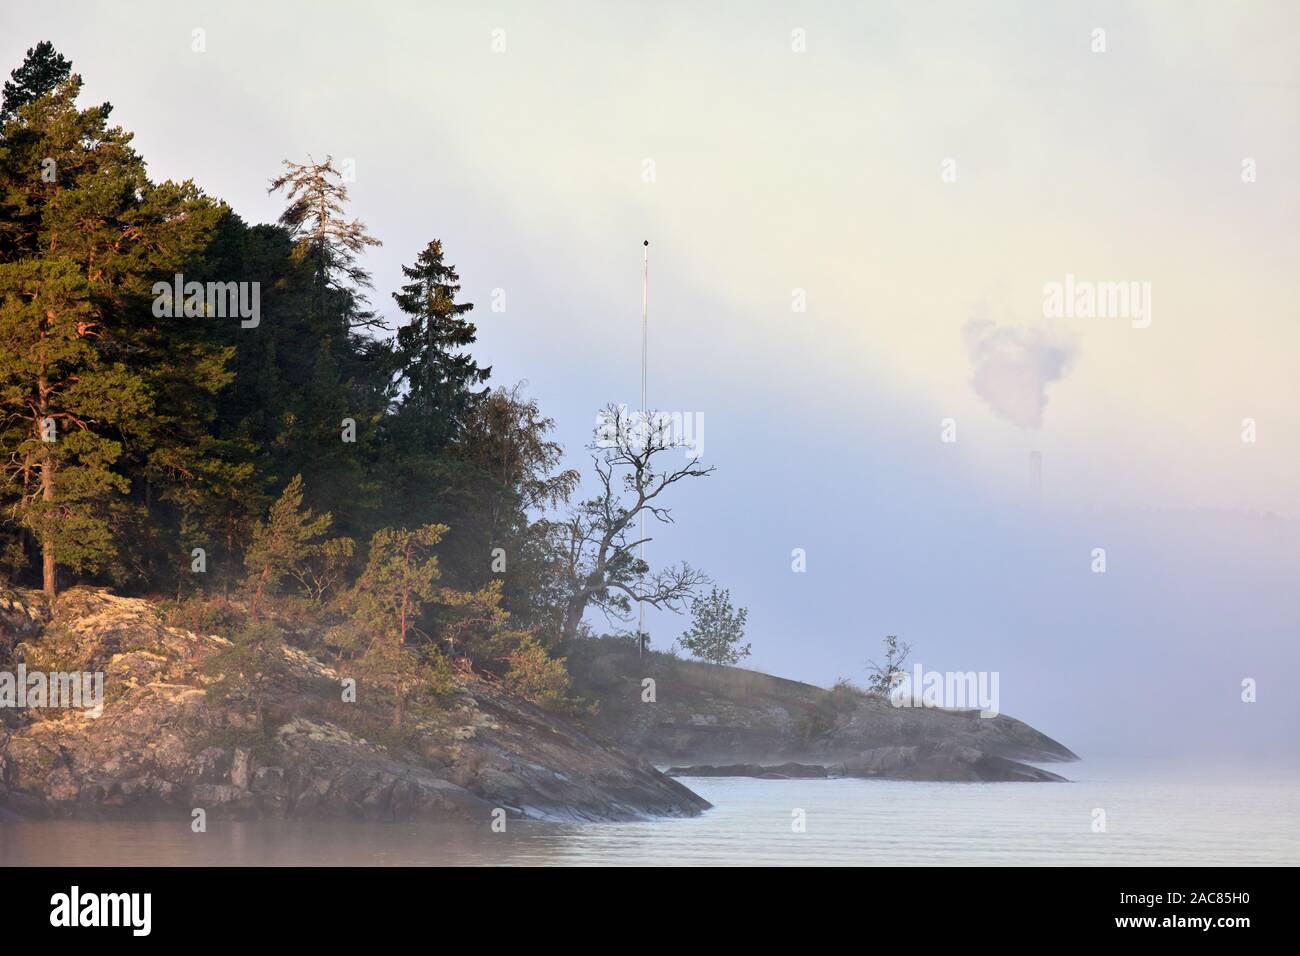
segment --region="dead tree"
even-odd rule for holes
[[[572,508],[565,519],[551,523],[549,528],[555,562],[566,601],[562,632],[566,642],[575,637],[586,609],[593,605],[620,622],[630,620],[633,605],[641,600],[651,607],[679,612],[709,578],[685,562],[653,572],[637,553],[643,541],[653,540],[637,531],[643,514],[660,523],[672,523],[671,510],[663,505],[664,492],[685,479],[706,477],[715,469],[701,465],[670,433],[669,418],[652,413],[633,414],[624,406],[606,406],[595,440],[590,446],[598,485],[597,494]],[[686,455],[684,461],[675,465],[667,460],[673,452]]]

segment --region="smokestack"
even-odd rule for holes
[[[1030,455],[1030,489],[1032,498],[1036,501],[1041,500],[1042,482],[1042,456],[1040,452],[1036,450],[1031,450]]]

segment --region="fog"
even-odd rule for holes
[[[1164,4],[1049,10],[1023,2],[984,15],[959,4],[747,8],[745,21],[723,10],[576,5],[550,15],[530,5],[411,5],[400,13],[351,5],[159,4],[127,19],[111,6],[14,2],[0,11],[0,58],[7,72],[37,40],[51,39],[86,79],[86,101],[109,99],[157,178],[191,178],[251,221],[271,221],[280,211],[265,186],[283,158],[354,158],[353,210],[386,244],[367,255],[382,313],[404,264],[436,236],[460,270],[496,385],[527,379],[577,466],[604,403],[638,404],[642,241],[650,238],[650,406],[702,416],[710,477],[677,489],[673,525],[656,530],[649,559],[700,565],[748,609],[754,668],[817,683],[862,679],[885,634],[900,635],[927,670],[998,671],[1002,707],[1084,755],[1299,755],[1300,697],[1286,683],[1300,672],[1300,389],[1295,378],[1300,69],[1286,49],[1300,16],[1290,4],[1204,5],[1186,17]],[[1043,286],[1069,275],[1152,285],[1149,328],[1119,318],[1044,319]],[[986,314],[1035,347],[1060,335],[1070,350],[1005,386],[980,375],[962,328]],[[667,648],[686,622],[653,613],[652,643]],[[1030,452],[1042,454],[1042,490],[1030,478]],[[1107,29],[1107,52],[1089,49],[1097,26]],[[1242,181],[1243,158],[1258,162],[1259,180]],[[806,31],[807,52],[792,51],[793,30]]]

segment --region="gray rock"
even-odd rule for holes
[[[468,676],[445,710],[410,722],[407,748],[380,744],[322,715],[321,683],[337,688],[340,675],[299,648],[285,651],[287,676],[275,689],[267,734],[259,733],[249,705],[210,697],[202,663],[223,642],[166,625],[148,601],[115,596],[101,589],[75,588],[62,594],[52,621],[15,611],[0,667],[21,659],[31,668],[104,671],[107,702],[99,720],[66,711],[3,712],[0,725],[0,819],[58,816],[183,816],[200,806],[215,817],[315,817],[377,820],[456,819],[487,823],[497,807],[532,816],[590,820],[630,819],[650,815],[696,816],[710,804],[641,759],[489,683]],[[38,607],[38,602],[11,601],[11,608]],[[10,625],[0,599],[0,629]]]
[[[597,714],[587,720],[589,728],[656,763],[677,768],[745,764],[766,767],[783,762],[830,768],[842,764],[849,775],[937,781],[1036,780],[1064,779],[1024,763],[1078,760],[1068,748],[1022,722],[1004,715],[983,719],[977,712],[897,707],[844,686],[831,690],[739,668],[725,667],[655,655],[639,660],[632,645],[611,639],[580,642],[567,655],[577,694],[600,704]],[[647,676],[656,679],[656,704],[641,702],[641,680]]]

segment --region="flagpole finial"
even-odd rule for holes
[[[648,239],[643,241],[643,245],[648,247],[649,243],[649,241]]]

